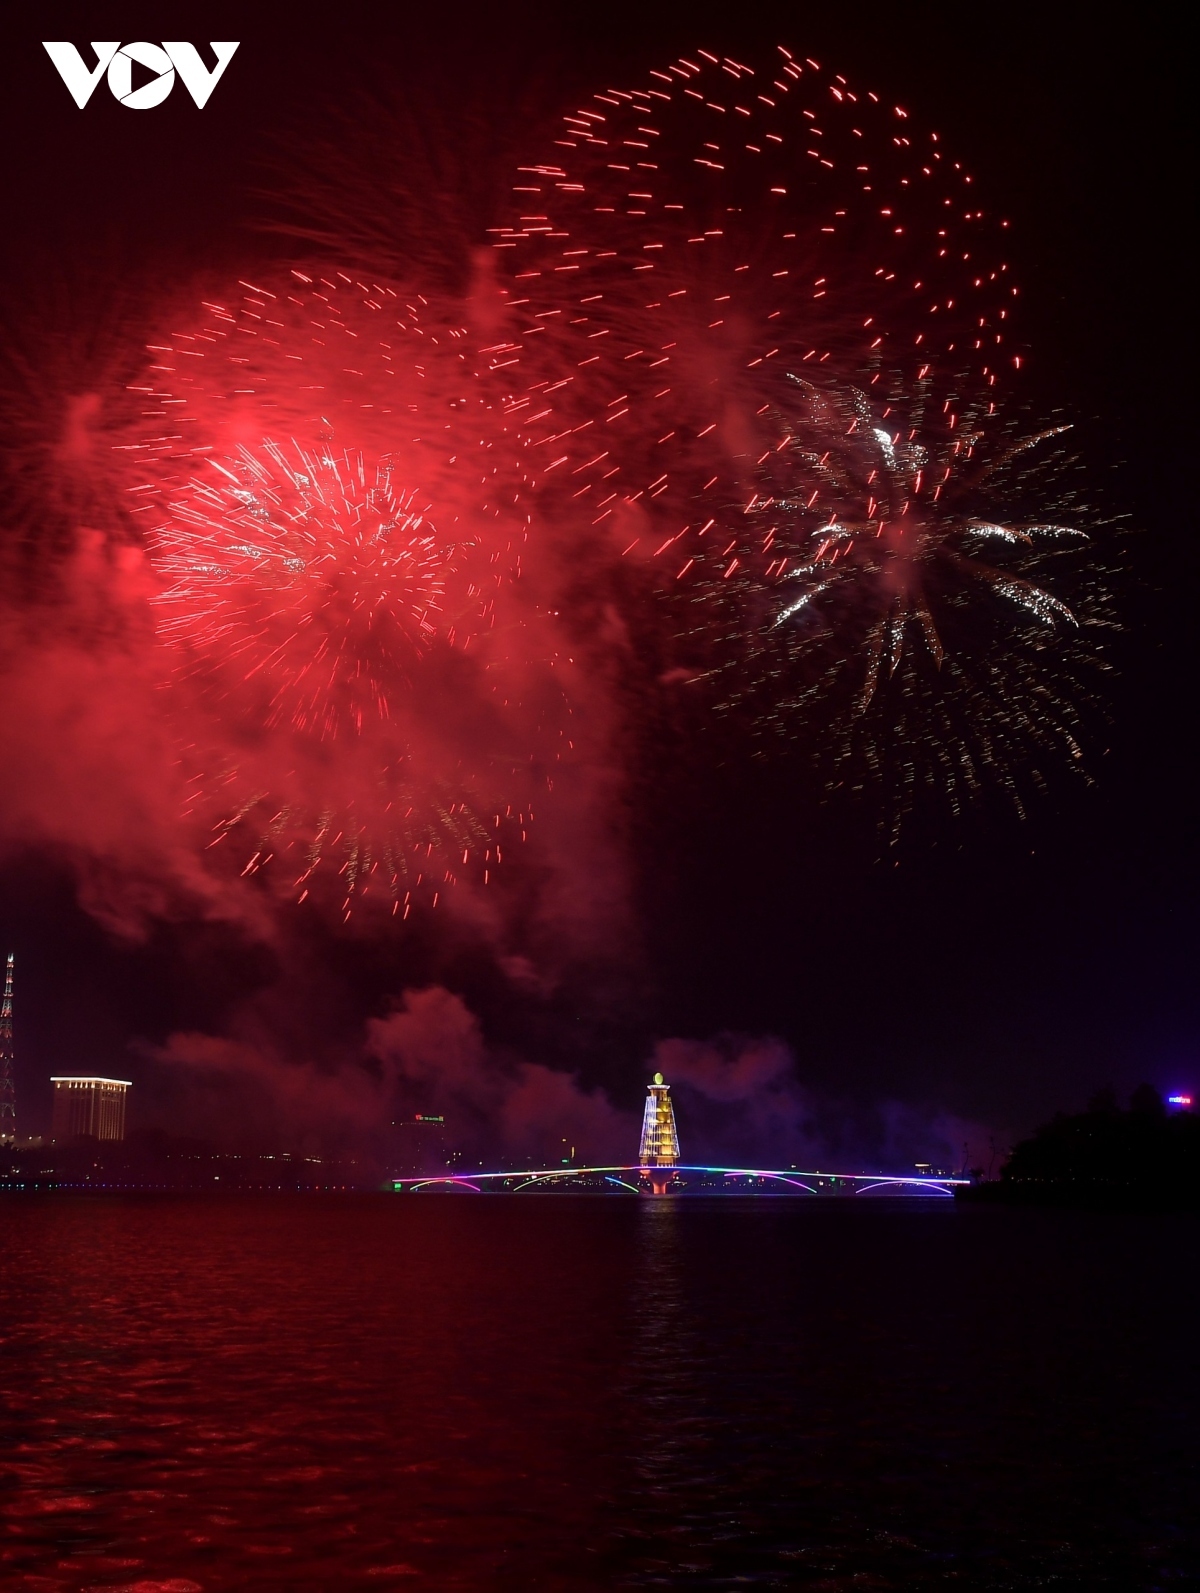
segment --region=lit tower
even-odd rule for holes
[[[14,954],[10,952],[7,959],[4,994],[0,1012],[0,1143],[12,1143],[16,1136],[13,1027],[12,1017],[13,1000]]]
[[[665,1084],[662,1073],[655,1073],[653,1083],[649,1085],[644,1110],[639,1156],[640,1165],[655,1194],[665,1193],[671,1176],[656,1175],[650,1169],[677,1167],[679,1159],[679,1143],[669,1085]]]

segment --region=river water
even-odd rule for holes
[[[1174,1589],[1200,1585],[1196,1511],[1200,1495],[1200,1219],[958,1208],[949,1201],[687,1197],[289,1195],[241,1197],[0,1195],[0,1581],[7,1590],[202,1593],[222,1589],[339,1590],[846,1589]]]

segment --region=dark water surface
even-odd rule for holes
[[[420,1589],[560,1590],[624,1588],[972,1589],[1146,1589],[1200,1586],[1196,1509],[1200,1491],[1200,1220],[958,1208],[946,1202],[427,1196],[130,1197],[0,1196],[0,1583],[15,1590]]]

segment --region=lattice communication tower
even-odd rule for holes
[[[13,1000],[14,954],[10,952],[7,958],[4,993],[0,1013],[0,1143],[12,1143],[16,1136],[13,1024]]]

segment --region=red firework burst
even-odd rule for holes
[[[344,853],[337,877],[352,893],[377,874],[398,903],[417,880],[438,890],[476,860],[481,879],[491,878],[506,814],[524,829],[530,763],[557,756],[553,648],[519,584],[531,524],[524,467],[490,358],[476,358],[464,331],[417,296],[334,272],[323,279],[296,272],[278,291],[244,283],[236,300],[208,299],[200,325],[154,344],[140,435],[124,445],[136,514],[151,518],[146,542],[162,588],[154,602],[159,634],[175,661],[173,695],[204,807],[218,809],[217,840],[248,825],[256,846],[248,868],[290,851],[307,859],[295,883],[307,892],[313,871],[336,843]]]
[[[522,168],[520,220],[496,232],[496,247],[504,253],[522,345],[547,357],[546,378],[524,395],[528,426],[541,411],[532,457],[563,486],[561,500],[590,526],[615,530],[625,554],[661,560],[668,580],[687,562],[680,542],[706,525],[704,493],[737,491],[776,441],[763,421],[791,372],[807,367],[870,387],[922,389],[930,416],[949,396],[993,388],[1005,362],[1007,325],[1015,290],[1003,251],[1003,223],[979,207],[968,174],[943,151],[936,135],[917,133],[906,113],[785,52],[763,68],[702,52],[653,74],[645,90],[602,92],[565,121],[552,158]]]
[[[210,460],[207,477],[192,480],[171,505],[172,518],[150,538],[155,564],[171,583],[157,598],[160,636],[181,648],[236,674],[242,686],[262,677],[267,683],[266,724],[289,722],[298,729],[333,738],[347,724],[361,733],[365,714],[389,719],[391,691],[412,689],[413,671],[440,633],[452,644],[455,630],[443,624],[447,584],[453,573],[453,550],[443,546],[412,490],[399,489],[387,462],[368,469],[363,457],[264,442],[257,451],[241,445],[229,460]]]
[[[1078,758],[1076,702],[1097,650],[1075,622],[1100,623],[1104,604],[1095,592],[1068,606],[1044,584],[1052,538],[1087,542],[1046,503],[988,505],[990,437],[1010,435],[999,409],[1003,373],[1021,365],[1009,332],[1017,292],[1007,260],[1005,222],[981,205],[968,172],[902,110],[784,50],[758,66],[702,51],[652,74],[645,89],[602,91],[566,118],[552,154],[521,169],[521,217],[494,235],[508,272],[520,343],[546,366],[522,400],[550,514],[572,527],[577,553],[638,566],[675,638],[668,679],[709,671],[722,703],[791,734],[821,716],[878,765],[921,749],[930,769],[973,789],[986,768],[1005,782],[1033,744]],[[866,711],[909,692],[900,738]]]

